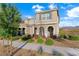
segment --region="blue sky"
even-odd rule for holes
[[[54,4],[50,3],[52,4],[46,3],[17,3],[16,6],[19,11],[20,11],[22,19],[25,19],[26,17],[30,17],[35,15],[35,12],[45,10],[56,8],[58,7],[59,10],[60,22],[59,26],[61,27],[70,26],[79,26],[79,3],[59,3],[55,4],[57,3]]]

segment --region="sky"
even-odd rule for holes
[[[57,3],[51,4],[53,3],[19,3],[15,4],[20,13],[23,20],[27,19],[26,18],[26,17],[30,17],[34,16],[36,12],[44,10],[50,10],[48,9],[58,8],[59,12],[60,21],[59,26],[61,27],[74,26],[79,26],[79,3]]]

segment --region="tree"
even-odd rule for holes
[[[13,5],[15,4],[1,4],[1,8],[2,12],[0,12],[0,27],[4,30],[4,34],[5,32],[7,37],[8,37],[9,40],[10,38],[11,44],[11,48],[12,46],[12,37],[16,36],[16,34],[18,30],[20,21],[21,21],[21,17],[19,16],[21,16],[19,12],[15,6]],[[3,36],[3,35],[2,34],[2,36]],[[4,36],[5,36],[5,35],[4,35]]]

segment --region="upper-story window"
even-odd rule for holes
[[[41,18],[41,14],[36,14],[35,18],[36,20],[40,20]]]
[[[51,19],[51,14],[49,13],[43,13],[45,14],[41,14],[41,20],[47,20]]]

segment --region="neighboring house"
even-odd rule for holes
[[[23,34],[22,35],[24,34],[29,35],[27,34],[34,35],[32,34],[37,35],[48,37],[49,35],[50,37],[54,35],[58,36],[59,34],[59,17],[58,10],[57,9],[53,9],[53,10],[42,11],[40,12],[36,12],[36,15],[32,18],[28,18],[28,19],[23,21],[23,22],[20,23],[19,30],[19,34]]]

